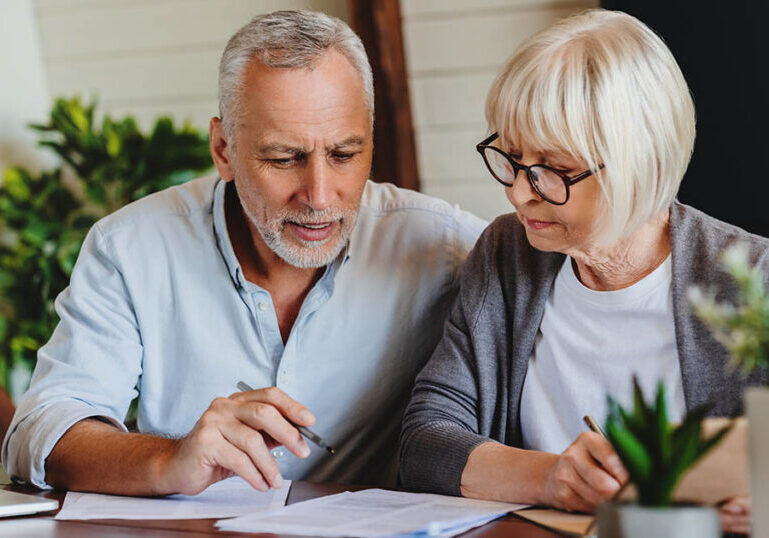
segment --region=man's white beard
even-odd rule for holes
[[[244,211],[254,225],[269,248],[288,264],[300,268],[319,268],[327,265],[334,261],[345,247],[357,220],[358,210],[340,210],[330,209],[322,211],[314,211],[308,208],[306,211],[296,212],[285,211],[270,219],[265,215],[261,218],[255,218],[244,205]],[[319,241],[306,241],[294,235],[289,239],[284,236],[289,233],[286,229],[289,222],[302,223],[337,222],[338,230],[325,240]]]

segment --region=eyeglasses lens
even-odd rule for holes
[[[566,186],[562,178],[555,172],[546,168],[538,166],[533,166],[529,170],[531,180],[539,194],[548,201],[558,204],[565,203],[568,195]],[[484,148],[484,156],[490,170],[496,179],[507,186],[512,186],[515,179],[515,170],[509,159],[504,155],[492,148]]]
[[[568,194],[566,185],[561,176],[555,172],[547,168],[537,166],[533,166],[529,170],[530,175],[532,180],[540,194],[546,199],[554,203],[562,203],[566,202]]]
[[[484,156],[491,171],[496,178],[502,182],[509,185],[512,184],[515,178],[515,172],[509,160],[499,152],[487,147],[484,151]]]

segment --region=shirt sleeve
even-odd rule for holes
[[[453,276],[455,283],[459,280],[460,271],[470,252],[489,223],[473,214],[460,209],[459,206],[455,206],[453,244],[453,250],[452,255],[454,263],[454,267]]]
[[[410,402],[404,415],[400,451],[400,481],[408,489],[460,496],[460,479],[470,453],[474,448],[491,439],[479,433],[478,405],[479,366],[472,340],[472,329],[485,300],[487,281],[482,238],[470,254],[462,271],[458,296],[452,308],[445,326],[443,336],[432,356],[417,378]]]
[[[2,457],[7,472],[14,480],[29,483],[41,488],[51,489],[45,481],[45,460],[62,435],[76,422],[89,417],[101,417],[125,432],[123,421],[131,401],[137,394],[135,388],[141,371],[142,347],[135,314],[122,274],[97,223],[86,237],[68,287],[56,299],[55,308],[61,320],[48,343],[39,350],[38,359],[29,390],[21,399],[3,444]]]

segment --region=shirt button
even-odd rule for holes
[[[269,305],[265,302],[262,302],[258,303],[258,309],[261,311],[265,311],[267,310]]]
[[[285,454],[285,449],[281,447],[279,447],[272,450],[271,453],[274,458],[280,458],[284,456]]]

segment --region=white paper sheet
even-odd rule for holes
[[[250,515],[217,522],[216,526],[222,530],[231,531],[323,536],[379,537],[412,534],[449,537],[483,524],[507,513],[526,506],[522,505],[482,501],[437,495],[398,492],[376,489],[369,489],[353,493],[347,492],[290,505],[273,512]]]
[[[62,508],[55,519],[180,519],[225,518],[278,509],[284,506],[289,492],[291,482],[286,480],[282,489],[263,492],[256,490],[239,477],[233,477],[213,484],[203,492],[195,496],[175,495],[154,498],[134,497],[68,492]]]

